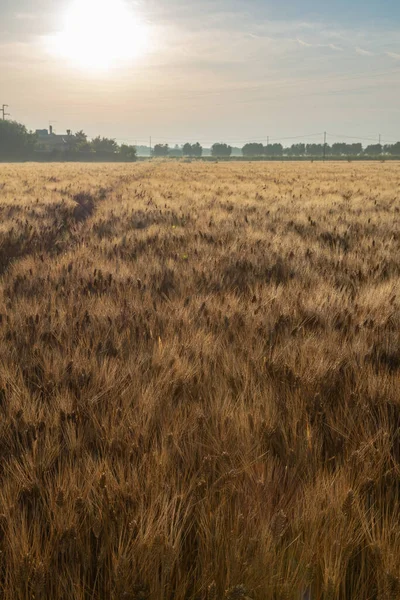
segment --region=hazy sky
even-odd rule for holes
[[[206,143],[222,140],[237,146],[251,140],[281,139],[329,131],[329,142],[336,141],[331,135],[376,138],[381,133],[384,141],[400,139],[400,0],[201,0],[197,2],[178,0],[147,0],[125,2],[140,25],[130,34],[126,19],[112,19],[114,0],[103,0],[103,10],[110,13],[106,32],[98,22],[98,16],[88,17],[91,0],[80,0],[82,6],[88,2],[88,9],[80,21],[79,39],[75,48],[64,48],[68,57],[56,52],[50,42],[62,38],[64,46],[72,45],[73,36],[60,38],[65,32],[66,16],[74,0],[0,0],[0,102],[9,104],[12,117],[33,129],[47,127],[51,119],[57,132],[84,129],[91,137],[99,133],[133,143],[146,143],[151,133],[154,142],[168,141],[171,145],[188,140]],[[135,39],[140,50],[124,61],[116,60],[106,68],[89,68],[84,59],[91,46],[99,49],[98,57],[121,50],[127,44],[135,51]],[[320,141],[320,135],[308,139]],[[78,53],[83,61],[75,60]]]

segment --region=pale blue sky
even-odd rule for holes
[[[101,134],[132,142],[145,143],[151,133],[154,141],[182,142],[187,139],[204,143],[222,139],[239,146],[250,139],[285,138],[327,131],[331,134],[375,138],[381,133],[384,140],[400,139],[400,2],[396,0],[301,0],[245,0],[205,0],[201,2],[153,0],[129,2],[129,6],[146,26],[149,44],[143,55],[105,71],[91,71],[50,53],[46,41],[62,29],[63,15],[71,0],[0,0],[0,103],[9,103],[13,117],[33,128],[46,126],[51,119],[58,131],[85,129],[89,135]],[[110,44],[119,33],[110,31]]]

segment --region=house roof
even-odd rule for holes
[[[40,132],[38,136],[38,141],[45,143],[49,145],[63,144],[67,144],[75,140],[75,136],[71,135],[70,136],[66,135],[48,134],[47,135],[43,134],[41,136]]]

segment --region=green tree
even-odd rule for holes
[[[273,143],[275,144],[270,144],[264,147],[264,154],[267,156],[282,156],[283,154],[283,148],[282,144],[278,143]]]
[[[93,149],[90,143],[87,138],[87,136],[82,130],[75,133],[73,143],[73,149],[78,152],[89,152]]]
[[[192,145],[192,155],[197,158],[203,157],[202,156],[203,152],[203,148],[199,142],[196,142],[196,143]]]
[[[3,157],[18,158],[22,158],[29,155],[33,150],[37,139],[36,135],[28,131],[25,126],[14,121],[2,120],[0,122],[0,153]]]
[[[214,143],[211,149],[211,153],[213,157],[230,157],[232,153],[232,147],[224,143]]]
[[[114,153],[118,152],[119,148],[117,142],[113,139],[98,136],[92,140],[91,144],[91,148],[97,153]]]
[[[202,156],[203,150],[203,149],[199,142],[198,142],[194,144],[187,143],[183,145],[183,155],[186,156],[199,158]]]
[[[135,161],[137,158],[136,146],[131,145],[122,144],[120,148],[120,153],[126,161]]]
[[[243,146],[242,151],[243,156],[245,157],[258,156],[262,156],[264,153],[264,147],[262,143],[248,143]]]
[[[355,156],[358,155],[362,154],[363,150],[362,144],[360,143],[353,143],[347,145],[348,147],[348,154]]]
[[[331,154],[335,156],[346,155],[347,153],[347,144],[345,143],[339,143],[341,142],[332,144],[331,150]]]
[[[285,149],[285,153],[289,156],[304,156],[306,151],[306,147],[304,143],[291,144],[293,145],[289,148]]]
[[[81,130],[75,133],[75,137],[76,143],[83,143],[87,141],[87,135],[82,131],[84,130]]]
[[[334,156],[353,156],[358,155],[362,153],[362,144],[358,143],[350,144],[342,142],[337,143],[333,143],[329,153]]]
[[[389,154],[397,156],[400,155],[400,142],[397,142],[397,143],[390,145],[385,145],[384,147],[384,151]]]
[[[173,149],[169,149],[168,155],[171,157],[177,158],[181,158],[183,156],[183,152],[181,147],[177,144],[176,144]]]
[[[191,157],[192,155],[192,145],[189,143],[185,143],[182,150],[183,150],[183,155]]]
[[[323,156],[324,152],[324,144],[318,144],[312,143],[314,144],[307,144],[306,149],[306,154],[309,156]],[[326,146],[326,154],[329,154],[330,150],[329,146],[327,144]]]
[[[374,144],[367,146],[364,152],[367,155],[372,156],[376,156],[382,154],[382,152],[383,148],[381,144]]]
[[[168,144],[156,144],[153,150],[153,156],[156,157],[167,157],[169,153],[169,148]]]

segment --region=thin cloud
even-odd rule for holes
[[[386,52],[386,55],[394,59],[399,60],[400,60],[400,54],[392,52]]]
[[[322,47],[328,47],[333,50],[338,51],[343,51],[343,48],[342,48],[331,43],[332,44],[324,45],[319,45]]]
[[[374,53],[370,51],[363,49],[359,47],[356,47],[355,49],[356,53],[362,56],[374,56]]]
[[[295,41],[299,42],[297,43],[304,47],[312,47],[315,45],[306,42],[302,40],[297,38],[297,40]]]
[[[304,47],[324,48],[328,48],[333,50],[336,51],[343,51],[343,48],[339,47],[332,43],[328,44],[314,44],[306,42],[305,41],[298,38],[296,40],[298,44]]]

